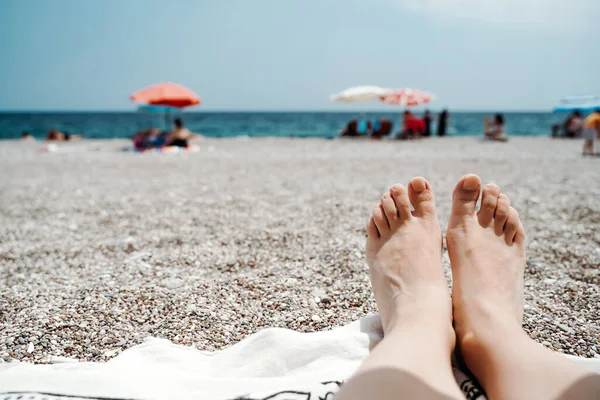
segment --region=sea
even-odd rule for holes
[[[326,138],[335,137],[347,122],[360,116],[355,112],[184,112],[179,115],[188,129],[209,137],[271,137]],[[102,139],[131,138],[137,131],[154,127],[165,130],[170,127],[173,116],[154,113],[126,112],[0,112],[0,139],[18,139],[23,132],[28,132],[38,138],[44,138],[48,130],[52,128],[72,134],[83,134],[85,138]],[[552,124],[559,123],[565,118],[565,114],[558,114],[539,112],[505,112],[506,131],[509,135],[522,136],[550,136]],[[447,134],[451,136],[468,136],[481,135],[484,117],[493,113],[473,112],[450,112],[449,127]],[[394,133],[400,128],[401,112],[369,112],[361,114],[370,120],[385,118],[394,121]]]

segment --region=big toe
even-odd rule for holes
[[[452,215],[473,215],[476,208],[476,204],[480,194],[481,186],[481,180],[477,175],[471,174],[467,174],[460,179],[453,192],[452,203]]]
[[[408,186],[408,192],[411,204],[414,208],[414,215],[421,218],[436,217],[436,211],[433,191],[428,181],[421,177],[415,177],[410,182]]]

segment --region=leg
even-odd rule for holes
[[[590,381],[586,381],[575,389],[588,390],[587,396],[579,398],[593,398],[593,374],[571,361],[539,345],[527,336],[521,327],[523,311],[523,276],[525,264],[524,230],[517,213],[510,205],[508,197],[500,193],[499,187],[491,184],[484,187],[480,210],[475,214],[475,208],[480,192],[480,178],[474,175],[467,175],[460,180],[454,191],[452,212],[447,231],[447,241],[453,272],[453,299],[455,328],[459,347],[468,366],[478,379],[491,399],[515,399],[519,398],[553,399],[565,396],[566,390],[572,390],[575,383],[589,376]]]
[[[594,149],[594,141],[586,138],[585,140],[584,138],[583,155],[593,155]]]
[[[343,386],[336,399],[372,399],[401,398],[403,394],[418,398],[463,398],[452,373],[450,359],[455,343],[455,335],[452,328],[451,302],[441,263],[441,232],[435,209],[433,194],[429,183],[421,177],[412,179],[407,189],[401,185],[394,185],[373,211],[367,226],[367,257],[373,289],[382,320],[385,337],[375,348],[354,377]],[[411,212],[411,203],[415,210]]]

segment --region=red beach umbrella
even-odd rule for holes
[[[416,106],[426,104],[435,99],[435,95],[430,93],[414,89],[407,88],[394,91],[391,95],[383,96],[379,99],[388,104],[405,106],[407,107],[412,106]]]
[[[156,105],[180,108],[183,108],[200,104],[201,100],[199,96],[189,89],[181,85],[174,83],[168,82],[154,85],[148,87],[140,90],[130,96],[131,100],[138,103],[145,103],[151,105]]]

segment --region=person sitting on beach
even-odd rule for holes
[[[392,132],[393,128],[393,123],[389,120],[382,118],[374,121],[372,131],[371,138],[376,139],[380,139],[388,135]]]
[[[565,120],[564,125],[565,136],[569,138],[574,138],[581,137],[584,127],[584,121],[582,113],[578,110],[576,110]]]
[[[21,135],[21,140],[28,141],[35,140],[35,138],[29,133],[24,131]]]
[[[175,128],[170,132],[165,141],[165,146],[173,146],[178,147],[185,148],[189,147],[189,141],[195,137],[201,136],[193,133],[183,126],[183,122],[180,118],[176,118],[174,121]]]
[[[484,138],[491,140],[502,141],[509,141],[505,133],[505,123],[504,116],[499,113],[494,116],[493,122],[486,116],[484,119]]]
[[[60,141],[60,142],[69,140],[69,138],[68,134],[63,133],[54,128],[51,128],[48,132],[46,138],[47,141]]]
[[[585,129],[584,132],[584,138],[583,155],[594,155],[594,150],[595,139],[600,137],[600,109],[598,109],[593,112],[585,119],[584,124]]]
[[[341,131],[339,135],[342,137],[353,137],[360,136],[360,135],[357,131],[357,127],[358,121],[356,120],[352,120],[347,123],[347,124],[345,128]]]
[[[67,132],[61,132],[54,128],[51,128],[48,132],[46,138],[47,141],[58,141],[60,142],[81,139],[83,136],[83,134],[70,134]]]
[[[561,354],[549,350],[532,340],[522,327],[524,308],[524,272],[526,265],[525,230],[517,212],[510,204],[509,198],[494,183],[483,186],[478,176],[471,174],[462,177],[455,186],[446,237],[452,272],[452,297],[449,292],[442,263],[442,235],[431,185],[422,177],[414,177],[406,186],[394,184],[373,209],[366,226],[366,256],[372,288],[383,326],[383,339],[372,350],[354,375],[342,385],[335,400],[390,399],[466,399],[456,381],[451,362],[456,347],[458,355],[482,386],[488,399],[597,399],[600,392],[600,375]],[[473,387],[468,399],[484,398],[479,388]],[[477,211],[477,203],[481,196],[481,205]]]
[[[402,129],[399,134],[398,139],[408,139],[419,138],[423,133],[425,129],[425,124],[423,120],[417,117],[409,111],[407,109],[403,114]]]
[[[364,115],[361,115],[358,120],[357,123],[357,127],[356,129],[358,134],[362,136],[365,135],[369,135],[372,127],[371,122],[367,120],[366,119]]]
[[[164,144],[164,139],[162,138],[159,130],[155,128],[145,130],[136,132],[132,139],[134,147],[136,151],[141,152],[148,150],[155,149],[160,149]]]

